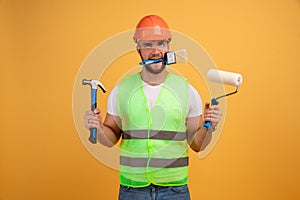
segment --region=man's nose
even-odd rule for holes
[[[161,49],[157,47],[156,47],[152,48],[152,49],[151,53],[154,54],[161,54]]]

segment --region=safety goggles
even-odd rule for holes
[[[149,41],[139,41],[138,44],[138,48],[141,49],[146,50],[157,49],[164,50],[168,50],[169,46],[168,41],[166,40],[153,40]]]

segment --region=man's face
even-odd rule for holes
[[[169,46],[168,41],[164,40],[153,40],[149,41],[140,41],[138,44],[138,48],[141,56],[143,60],[154,60],[159,59],[164,57],[165,52],[168,52]],[[158,62],[160,63],[156,63],[145,65],[146,70],[147,70],[150,72],[155,74],[159,74],[161,72],[165,69],[165,64],[162,62]]]

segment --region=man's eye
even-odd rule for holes
[[[158,43],[158,47],[159,46],[163,47],[166,46],[166,43],[163,41],[162,41]]]
[[[143,43],[143,48],[151,48],[152,46],[153,45],[149,43],[145,43],[144,45]]]

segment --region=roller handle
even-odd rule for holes
[[[216,98],[212,98],[211,101],[211,105],[218,105],[219,103],[219,102]],[[211,123],[210,121],[209,121],[205,121],[203,125],[204,127],[208,129],[209,127],[210,129]]]
[[[91,110],[94,111],[97,107],[97,89],[92,89],[91,92]],[[96,144],[97,142],[97,129],[95,128],[90,128],[90,135],[89,140],[91,143]]]

